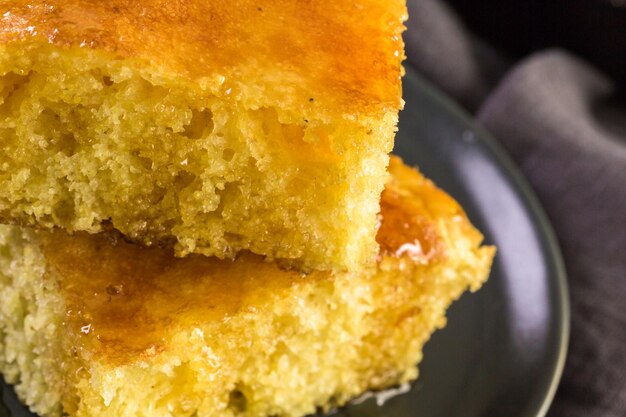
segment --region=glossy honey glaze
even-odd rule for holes
[[[0,44],[29,40],[65,48],[72,47],[104,51],[122,58],[137,58],[144,63],[190,78],[234,78],[261,90],[260,98],[273,96],[268,92],[279,93],[281,100],[292,100],[304,106],[339,107],[346,112],[376,114],[401,107],[401,61],[404,56],[401,35],[406,17],[405,0],[307,0],[78,0],[3,0],[0,15]]]
[[[58,231],[43,234],[43,251],[46,258],[49,276],[57,279],[66,300],[68,328],[77,339],[79,348],[103,355],[111,362],[124,363],[166,350],[168,337],[181,328],[190,328],[214,321],[221,321],[237,313],[263,308],[272,298],[284,296],[293,286],[313,284],[318,281],[337,279],[329,273],[314,272],[307,275],[282,269],[256,255],[246,254],[234,261],[224,261],[197,255],[181,258],[175,258],[170,250],[161,248],[147,248],[131,244],[113,235],[90,235],[81,233],[71,236]],[[381,246],[381,257],[407,257],[418,265],[441,261],[446,256],[439,223],[453,220],[464,213],[453,200],[414,170],[407,167],[397,158],[392,158],[390,169],[392,178],[382,196],[378,241]],[[362,273],[372,275],[373,270]]]

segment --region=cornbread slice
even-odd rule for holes
[[[26,404],[41,415],[134,417],[141,416],[218,416],[233,417],[300,416],[343,403],[369,389],[380,389],[415,379],[423,345],[435,329],[445,326],[445,309],[467,289],[477,290],[487,278],[495,249],[480,246],[482,237],[452,199],[395,158],[391,164],[392,177],[383,194],[381,225],[378,235],[380,254],[377,268],[369,272],[351,273],[314,272],[306,276],[294,271],[285,271],[255,255],[244,253],[235,262],[196,255],[177,259],[166,249],[140,247],[110,236],[39,232],[2,225],[0,236],[0,368]]]
[[[177,256],[193,252],[230,259],[240,249],[291,261],[297,267],[339,271],[354,269],[376,260],[376,217],[400,107],[403,46],[401,35],[406,14],[404,0],[311,0],[170,0],[3,0],[0,17],[0,218],[6,222],[96,233],[112,226],[133,240],[147,244],[175,242]]]

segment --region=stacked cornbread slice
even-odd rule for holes
[[[0,282],[0,370],[27,406],[42,416],[298,417],[342,404],[369,389],[382,389],[416,378],[422,347],[433,331],[445,324],[445,309],[467,289],[476,290],[486,280],[494,253],[452,199],[395,157],[389,159],[401,101],[404,1],[194,0],[167,1],[9,0],[3,2],[0,26],[0,219]]]
[[[487,278],[493,254],[492,247],[479,247],[483,236],[471,226],[458,204],[415,171],[392,158],[391,178],[382,195],[381,225],[377,237],[380,247],[376,269],[352,273],[313,272],[307,275],[282,269],[250,253],[232,261],[193,255],[180,260],[168,249],[139,247],[115,236],[33,231],[5,225],[0,231],[0,368],[35,412],[48,416],[106,416],[117,417],[152,416],[300,416],[340,404],[369,389],[381,389],[416,378],[422,347],[433,331],[445,325],[445,309],[467,289],[477,290]]]

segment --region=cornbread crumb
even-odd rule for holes
[[[79,0],[10,0],[4,3],[0,28],[0,218],[5,222],[94,233],[113,227],[135,241],[147,244],[176,244],[177,255],[197,253],[231,259],[241,249],[288,261],[302,269],[348,270],[375,263],[375,220],[401,104],[402,29],[406,13],[404,1],[365,1],[360,8],[347,1],[333,2],[284,0],[266,3],[260,15],[256,1],[206,1],[164,2],[159,0],[90,2]]]
[[[181,260],[165,249],[138,247],[114,236],[39,232],[8,226],[0,226],[0,369],[15,386],[19,396],[36,412],[45,416],[99,416],[296,417],[341,404],[369,389],[377,390],[415,379],[424,344],[434,330],[445,326],[445,309],[467,289],[477,290],[487,277],[495,249],[480,246],[482,235],[471,226],[458,204],[417,173],[392,158],[390,179],[382,198],[381,228],[377,237],[382,249],[376,270],[347,273],[314,272],[306,276],[294,271],[285,271],[255,255],[244,254],[233,262],[193,255]]]

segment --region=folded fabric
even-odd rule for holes
[[[626,127],[626,118],[606,109],[603,104],[611,92],[611,82],[583,62],[564,52],[550,51],[534,55],[518,65],[489,97],[479,112],[478,118],[501,142],[521,167],[543,204],[557,233],[567,265],[572,306],[572,329],[569,355],[563,379],[551,413],[555,416],[579,417],[598,416],[623,416],[626,408],[626,264],[626,136],[619,126],[620,122]]]

